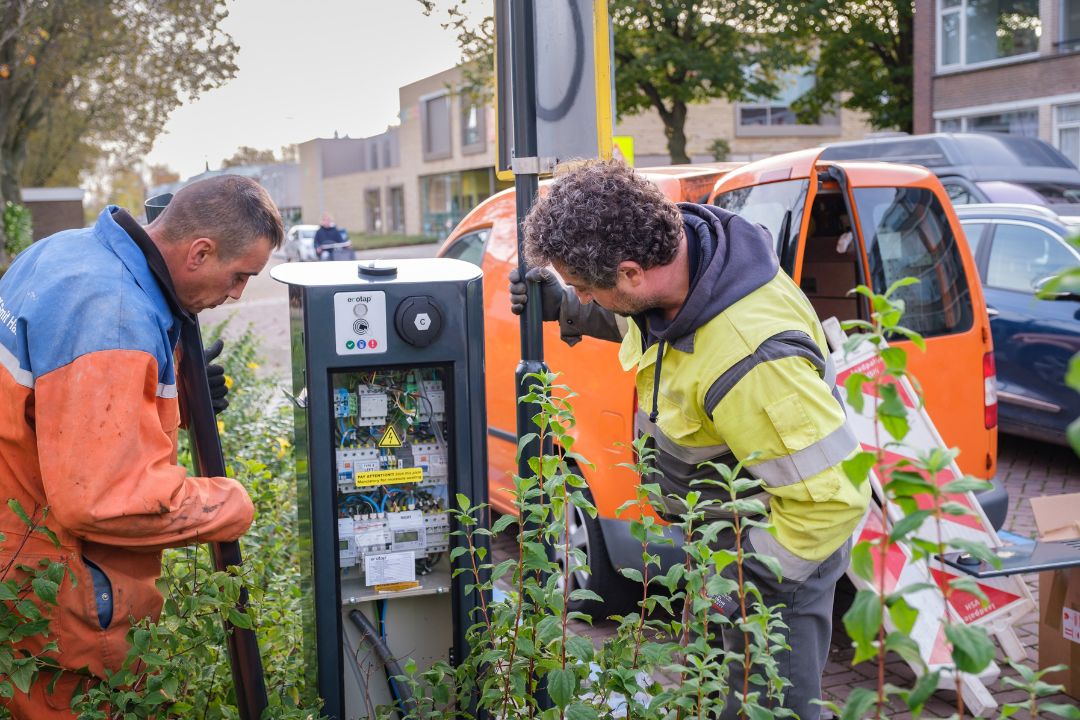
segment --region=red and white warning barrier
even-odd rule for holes
[[[942,592],[922,591],[905,598],[920,611],[913,638],[919,645],[923,659],[932,668],[948,669],[952,661],[943,635],[947,593],[949,621],[984,626],[1011,659],[1024,660],[1027,654],[1013,627],[1036,607],[1028,588],[1019,576],[981,580],[977,583],[990,602],[986,604],[972,594],[956,590],[946,593],[948,581],[960,573],[936,560],[914,560],[906,547],[889,546],[886,562],[886,594],[916,583],[935,582]],[[890,378],[908,411],[909,434],[898,444],[876,420],[877,388],[869,383],[863,385],[863,411],[858,414],[848,405],[848,417],[863,450],[882,454],[886,466],[904,458],[913,459],[935,448],[946,447],[907,379]],[[916,533],[919,538],[936,544],[960,538],[996,547],[1003,545],[972,492],[945,495],[944,502],[956,503],[970,510],[972,515],[942,515],[939,521],[929,517]],[[867,343],[846,357],[842,350],[832,355],[837,367],[837,385],[842,387],[849,376],[858,372],[876,380],[884,374],[884,365]],[[962,675],[958,684],[952,672],[944,672],[942,678],[958,685],[972,711],[980,713],[997,706],[984,684],[996,678],[999,669],[994,665],[978,678]],[[862,540],[883,537],[881,509],[873,507],[856,537]],[[931,480],[941,486],[963,475],[953,462]],[[882,479],[873,471],[870,478],[878,504],[883,504]],[[887,503],[890,525],[906,514],[898,505]],[[876,590],[876,584],[868,583],[848,572],[857,587]],[[932,509],[934,499],[928,496],[917,499],[920,509]],[[881,562],[875,552],[875,563]]]

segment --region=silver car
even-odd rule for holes
[[[287,231],[284,244],[284,253],[288,261],[313,261],[318,259],[314,247],[314,240],[318,225],[301,224],[293,226]]]

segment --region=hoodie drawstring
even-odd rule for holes
[[[656,424],[658,417],[658,392],[659,388],[662,362],[665,346],[665,341],[661,339],[658,344],[657,356],[654,373],[654,385],[652,397],[652,409],[649,416],[650,423]]]

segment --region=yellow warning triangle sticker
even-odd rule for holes
[[[402,442],[393,425],[388,425],[381,438],[378,442],[378,447],[383,448],[396,448],[402,446]]]

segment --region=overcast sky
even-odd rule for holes
[[[278,150],[281,146],[320,137],[331,137],[335,131],[355,137],[372,136],[397,121],[399,87],[451,67],[461,57],[452,33],[442,30],[437,17],[425,17],[417,0],[231,0],[230,15],[223,25],[239,45],[237,78],[174,112],[146,161],[170,166],[185,178],[203,170],[207,161],[214,169],[240,145]]]

